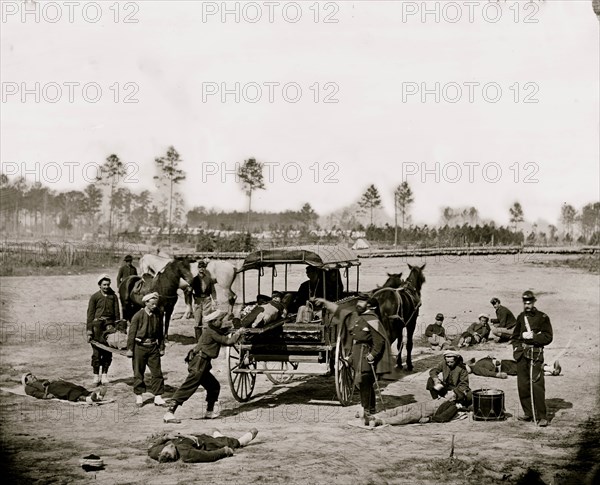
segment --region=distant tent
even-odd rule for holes
[[[370,248],[370,244],[364,239],[362,238],[358,238],[360,239],[357,239],[352,247],[353,250],[369,249]]]

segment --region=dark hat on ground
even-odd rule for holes
[[[79,462],[83,469],[86,471],[100,470],[103,469],[104,465],[102,458],[95,454],[91,454],[86,456],[79,460]]]
[[[444,315],[442,313],[438,313],[435,318],[436,321],[443,321],[444,319]]]
[[[524,292],[522,296],[522,300],[525,302],[530,301],[536,301],[535,295],[534,295],[532,291],[528,290]]]
[[[497,303],[498,303],[499,305],[500,301],[497,297],[493,297],[490,301],[491,304],[493,305]]]
[[[129,262],[133,261],[133,259],[132,255],[129,255],[129,254],[125,256],[124,259],[125,262]]]

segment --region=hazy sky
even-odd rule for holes
[[[36,5],[2,1],[1,67],[2,71],[1,154],[3,172],[37,179],[57,189],[82,189],[108,155],[116,152],[132,171],[127,181],[131,190],[153,189],[154,160],[173,144],[181,155],[187,179],[181,187],[188,205],[245,210],[247,202],[231,171],[249,156],[270,164],[266,190],[255,194],[254,210],[299,209],[307,200],[320,215],[355,202],[371,182],[380,190],[387,213],[393,216],[392,191],[405,177],[414,191],[413,219],[418,223],[438,223],[441,207],[476,206],[482,216],[507,224],[509,206],[518,199],[529,222],[541,218],[555,223],[563,201],[578,207],[599,199],[599,23],[590,1],[502,2],[494,6],[486,2],[197,2],[193,1],[73,2],[73,6],[41,0]],[[22,16],[24,8],[37,9],[39,15]]]

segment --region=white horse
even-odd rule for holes
[[[209,260],[207,264],[206,268],[211,277],[214,290],[213,295],[218,306],[229,304],[229,313],[232,312],[237,296],[231,288],[237,273],[237,269],[230,262],[222,260]],[[141,257],[139,263],[141,275],[147,273],[154,275],[158,274],[172,258],[164,254],[146,254]],[[186,311],[183,318],[191,318],[193,314],[192,299],[188,297],[187,290],[189,286],[185,280],[180,279],[180,287],[186,296]],[[198,262],[192,262],[189,269],[194,277],[198,276]]]

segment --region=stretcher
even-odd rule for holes
[[[109,346],[94,340],[91,340],[90,343],[94,346],[102,350],[108,351],[112,353],[115,353],[124,356],[128,355],[127,354],[127,350],[125,349],[120,349]]]

